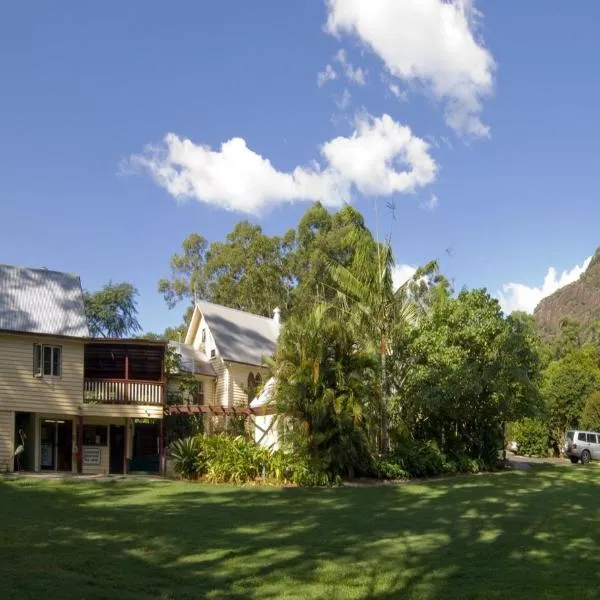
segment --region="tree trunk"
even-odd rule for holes
[[[389,432],[388,409],[388,403],[389,397],[387,382],[387,359],[386,354],[384,351],[381,355],[381,388],[382,392],[381,411],[381,420],[380,451],[382,455],[387,455],[389,452]]]

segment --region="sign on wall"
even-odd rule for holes
[[[83,447],[82,459],[83,465],[90,466],[97,466],[101,464],[101,448],[93,447]]]

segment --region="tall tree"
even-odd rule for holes
[[[600,391],[600,371],[596,349],[591,345],[586,344],[579,348],[573,348],[561,358],[550,363],[544,373],[542,388],[542,395],[547,403],[550,414],[550,423],[552,442],[557,451],[566,429],[570,427],[577,427],[580,423],[580,419],[587,399],[595,392]]]
[[[291,283],[288,271],[287,256],[292,246],[294,232],[290,232],[283,237],[265,235],[260,226],[242,220],[227,236],[225,242],[215,242],[210,247],[205,265],[207,278],[206,298],[219,304],[265,316],[272,316],[273,310],[278,306],[285,315],[290,303]]]
[[[436,298],[431,311],[420,321],[408,348],[394,348],[394,352],[409,353],[412,364],[402,387],[398,389],[399,398],[397,416],[417,438],[435,441],[445,452],[463,454],[490,462],[495,460],[501,439],[502,427],[505,422],[535,413],[539,405],[535,383],[538,366],[536,354],[518,322],[505,320],[498,303],[482,290],[462,291],[456,299],[441,292]]]
[[[334,213],[330,213],[319,203],[315,203],[305,213],[299,222],[296,230],[294,250],[289,256],[290,270],[295,286],[293,294],[293,311],[297,314],[309,314],[317,303],[332,301],[337,292],[337,286],[328,266],[333,262],[349,268],[355,252],[353,241],[348,235],[351,230],[358,230],[365,236],[371,238],[371,234],[366,227],[362,216],[354,207],[346,206]]]
[[[395,264],[390,244],[376,244],[371,235],[356,227],[348,231],[347,238],[351,243],[354,250],[349,267],[339,263],[331,263],[330,272],[337,286],[338,294],[337,306],[346,322],[354,325],[359,335],[358,339],[362,339],[379,358],[380,370],[380,392],[381,429],[380,440],[381,452],[386,453],[389,449],[389,405],[390,393],[388,360],[390,353],[390,343],[395,330],[404,328],[417,319],[417,308],[408,295],[409,281],[394,291],[392,271]]]
[[[116,283],[109,282],[100,290],[93,293],[84,291],[84,304],[89,328],[93,337],[121,338],[135,334],[142,330],[137,317],[137,302],[138,290],[132,285],[128,283]]]
[[[192,234],[183,241],[181,254],[175,254],[171,259],[171,277],[159,280],[159,291],[163,294],[168,305],[173,307],[182,300],[192,305],[195,298],[204,299],[227,306],[271,317],[273,309],[278,307],[285,313],[290,301],[291,283],[288,274],[287,255],[292,246],[293,232],[283,237],[265,235],[260,227],[243,220],[236,225],[223,242],[215,242],[209,245],[205,238],[198,234]],[[185,326],[189,322],[192,308],[188,308],[184,320]]]

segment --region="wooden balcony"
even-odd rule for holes
[[[95,340],[86,344],[84,356],[84,402],[91,403],[137,405],[161,405],[165,403],[165,379],[164,362],[166,347],[166,342],[154,342],[143,340]]]
[[[162,382],[118,379],[102,379],[84,378],[84,402],[89,403],[116,404],[139,405],[159,405],[164,403],[164,387]]]

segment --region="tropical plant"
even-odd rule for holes
[[[169,446],[168,453],[169,457],[173,462],[173,466],[176,473],[184,478],[191,478],[195,476],[203,474],[204,466],[202,447],[198,437],[193,436],[176,440]]]
[[[395,331],[402,330],[415,323],[418,315],[417,304],[411,300],[408,281],[394,290],[393,271],[395,264],[390,243],[380,244],[362,229],[354,228],[347,235],[354,248],[353,259],[348,266],[334,262],[330,263],[330,271],[339,291],[336,306],[340,317],[347,325],[354,328],[357,342],[368,352],[375,354],[379,361],[379,381],[376,387],[379,399],[380,428],[379,439],[381,452],[385,453],[389,452],[389,406],[390,392],[389,369],[388,363],[391,351],[390,344]],[[427,268],[432,271],[436,266],[434,262]]]
[[[279,412],[287,415],[294,424],[289,438],[294,452],[297,456],[306,456],[312,472],[322,472],[333,478],[340,475],[352,475],[363,468],[372,453],[369,444],[369,427],[377,410],[374,388],[377,380],[377,366],[372,357],[357,345],[350,329],[336,319],[331,307],[320,305],[305,318],[288,320],[281,337],[277,354],[277,379],[276,398]]]

